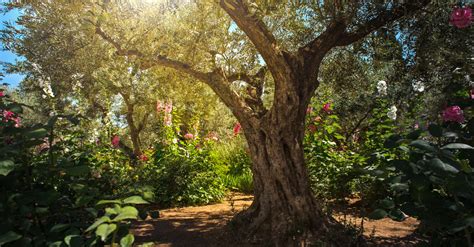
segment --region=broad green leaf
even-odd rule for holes
[[[384,208],[385,209],[391,209],[395,207],[395,206],[394,202],[390,199],[387,198],[380,201],[380,206]]]
[[[403,221],[406,217],[404,213],[399,209],[393,209],[389,212],[388,216],[392,219],[396,221]]]
[[[377,209],[375,210],[371,213],[370,213],[368,217],[371,219],[372,219],[376,220],[381,219],[387,216],[388,214],[385,210],[381,209]]]
[[[134,241],[134,235],[129,233],[120,240],[120,246],[123,247],[131,247],[133,245]]]
[[[395,148],[399,146],[403,140],[403,139],[400,135],[394,134],[396,135],[391,135],[384,143],[384,147],[387,148]]]
[[[48,134],[48,130],[47,130],[44,128],[39,128],[31,130],[30,130],[25,133],[25,135],[27,138],[34,139],[40,139],[46,137]]]
[[[450,226],[449,231],[453,233],[459,232],[459,231],[463,230],[468,227],[474,228],[474,216],[472,216],[455,222]]]
[[[102,217],[95,221],[91,226],[86,229],[86,232],[90,231],[96,228],[101,224],[103,223],[107,223],[110,222],[110,218],[107,216],[102,216]]]
[[[113,204],[121,204],[121,201],[119,200],[102,200],[100,201],[95,205]]]
[[[21,114],[23,113],[23,109],[21,105],[17,103],[13,103],[9,104],[9,105],[5,107],[6,109],[17,114]]]
[[[123,208],[120,210],[119,216],[118,214],[113,220],[114,222],[118,222],[125,219],[137,219],[138,215],[138,211],[135,207],[129,206],[127,206]]]
[[[84,240],[81,236],[77,235],[70,235],[65,237],[64,242],[68,245],[66,246],[73,247],[83,247],[84,245]]]
[[[61,232],[69,228],[70,226],[70,224],[57,224],[53,226],[50,230],[50,232]]]
[[[106,241],[107,237],[117,229],[117,225],[115,224],[109,224],[105,223],[98,226],[95,232],[97,236],[100,236],[102,241]]]
[[[0,175],[7,176],[10,172],[14,170],[17,165],[12,161],[10,160],[3,160],[1,161],[0,162]]]
[[[0,246],[1,246],[7,243],[15,241],[21,238],[22,236],[12,231],[8,231],[10,232],[7,232],[2,235],[0,235]]]
[[[427,142],[422,140],[415,140],[410,143],[410,146],[412,146],[419,149],[430,152],[436,152],[436,148],[432,146]]]
[[[442,149],[474,149],[472,146],[466,144],[460,143],[450,143],[452,144],[448,144],[442,147]]]
[[[397,183],[390,185],[391,189],[395,190],[396,191],[403,191],[408,190],[409,186],[407,184],[401,183]]]
[[[448,164],[437,158],[434,158],[430,160],[430,164],[432,168],[436,171],[441,172],[453,173],[455,174],[459,172],[460,171],[456,168]]]
[[[139,196],[132,196],[130,197],[129,197],[123,200],[123,203],[126,204],[148,204],[150,203],[146,201]]]

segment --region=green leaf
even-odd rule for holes
[[[123,203],[126,204],[148,204],[150,203],[146,201],[139,196],[132,196],[130,197],[129,197],[123,200]]]
[[[416,129],[418,130],[415,130],[409,133],[406,137],[407,139],[414,140],[418,139],[421,134],[423,131],[420,129]]]
[[[23,236],[11,231],[10,231],[0,236],[0,246],[1,246],[7,243],[15,241],[21,238]]]
[[[422,140],[415,140],[410,143],[410,146],[412,146],[419,149],[430,152],[436,152],[436,148],[432,146],[427,142]]]
[[[83,247],[84,245],[84,240],[81,236],[77,235],[70,235],[65,237],[64,242],[68,245],[66,246],[75,247]]]
[[[118,222],[125,219],[137,219],[138,215],[138,210],[134,207],[130,206],[126,206],[120,210],[120,212],[113,220],[114,222]]]
[[[96,232],[95,232],[97,236],[100,236],[102,241],[106,241],[107,237],[117,229],[117,225],[115,224],[108,224],[104,223],[106,224],[102,224],[97,227]]]
[[[134,241],[134,235],[129,233],[120,240],[120,246],[123,247],[131,247],[133,245]]]
[[[431,124],[430,126],[429,124],[428,130],[431,135],[435,137],[442,137],[443,133],[443,131],[441,127],[439,125],[435,124]]]
[[[87,174],[91,171],[90,170],[89,166],[85,165],[80,165],[82,166],[77,166],[65,168],[64,172],[65,171],[67,175],[72,176],[82,176]]]
[[[376,220],[381,219],[387,216],[388,214],[385,210],[381,209],[378,209],[374,210],[371,214],[370,213],[368,217],[371,219],[372,219]]]
[[[380,206],[384,208],[385,209],[391,209],[395,207],[395,203],[390,199],[387,198],[380,201]]]
[[[30,130],[25,133],[25,136],[30,139],[40,139],[46,137],[48,135],[48,131],[44,128],[40,128],[42,127],[38,128],[35,129],[31,130]]]
[[[430,164],[432,168],[436,171],[441,172],[453,173],[454,174],[458,173],[459,171],[458,169],[450,165],[445,163],[441,160],[437,158],[434,158],[430,160]]]
[[[21,104],[16,103],[12,103],[10,104],[6,107],[4,107],[8,110],[13,112],[17,114],[21,114],[23,113],[23,109],[21,105]]]
[[[390,218],[396,221],[403,221],[406,217],[404,213],[399,209],[392,209],[388,215]]]
[[[455,233],[465,229],[466,228],[470,226],[472,228],[474,228],[474,216],[470,216],[472,217],[465,218],[461,220],[456,221],[450,226],[449,230],[451,233]]]
[[[407,184],[401,183],[395,183],[391,185],[390,184],[391,189],[392,189],[398,192],[404,191],[409,189],[409,186]]]
[[[3,160],[1,161],[0,162],[0,175],[7,176],[10,172],[14,170],[17,165],[12,161],[10,160]]]
[[[69,228],[70,226],[70,224],[57,224],[53,226],[50,230],[50,232],[55,232],[55,233],[64,231],[65,230]]]
[[[123,203],[119,200],[102,200],[100,201],[95,205],[113,204],[119,204]]]
[[[474,149],[472,146],[466,144],[460,143],[450,143],[452,144],[448,144],[442,147],[442,149]]]
[[[90,231],[96,228],[101,224],[103,223],[110,222],[110,218],[107,216],[103,216],[97,220],[90,226],[86,229],[86,232]]]

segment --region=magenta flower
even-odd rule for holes
[[[323,109],[325,112],[329,113],[331,110],[331,105],[328,101],[328,103],[324,104]]]
[[[120,144],[120,137],[116,135],[114,136],[113,137],[111,141],[112,145],[114,148],[118,148]]]
[[[0,97],[4,97],[5,95],[3,91],[0,91]]]
[[[469,26],[471,24],[472,20],[472,11],[470,7],[466,6],[461,8],[460,7],[456,7],[454,8],[450,18],[450,23],[458,28],[465,28]]]
[[[462,109],[458,106],[449,106],[451,107],[447,107],[442,113],[442,116],[444,121],[447,122],[451,121],[452,122],[456,122],[461,123],[465,120]]]
[[[7,110],[3,112],[3,117],[6,119],[4,120],[9,120],[13,118],[14,114],[13,112]]]
[[[234,136],[235,136],[239,134],[241,129],[241,124],[238,122],[237,122],[234,127],[233,130],[233,132]]]
[[[194,135],[190,133],[188,133],[184,135],[184,138],[188,140],[189,140],[194,138]]]

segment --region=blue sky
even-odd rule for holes
[[[4,28],[4,25],[3,25],[5,21],[12,23],[14,23],[20,14],[21,13],[17,10],[13,10],[5,14],[0,14],[0,28]],[[2,81],[2,83],[9,83],[11,87],[16,87],[19,83],[24,77],[23,75],[15,74],[5,74],[5,76]],[[21,58],[12,53],[8,51],[0,51],[0,61],[3,62],[7,62],[12,63],[16,61],[14,60],[20,60]],[[1,68],[3,66],[0,66],[0,70]]]

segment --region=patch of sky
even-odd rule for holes
[[[16,88],[19,84],[24,78],[26,76],[19,74],[13,73],[9,73],[5,71],[5,64],[13,64],[17,61],[21,61],[25,58],[18,56],[12,52],[4,49],[3,46],[1,51],[0,49],[0,83],[8,83],[12,87]],[[0,12],[0,28],[3,29],[5,28],[5,24],[11,24],[18,28],[20,28],[16,21],[22,12],[16,9],[8,11],[5,10],[3,6]]]

